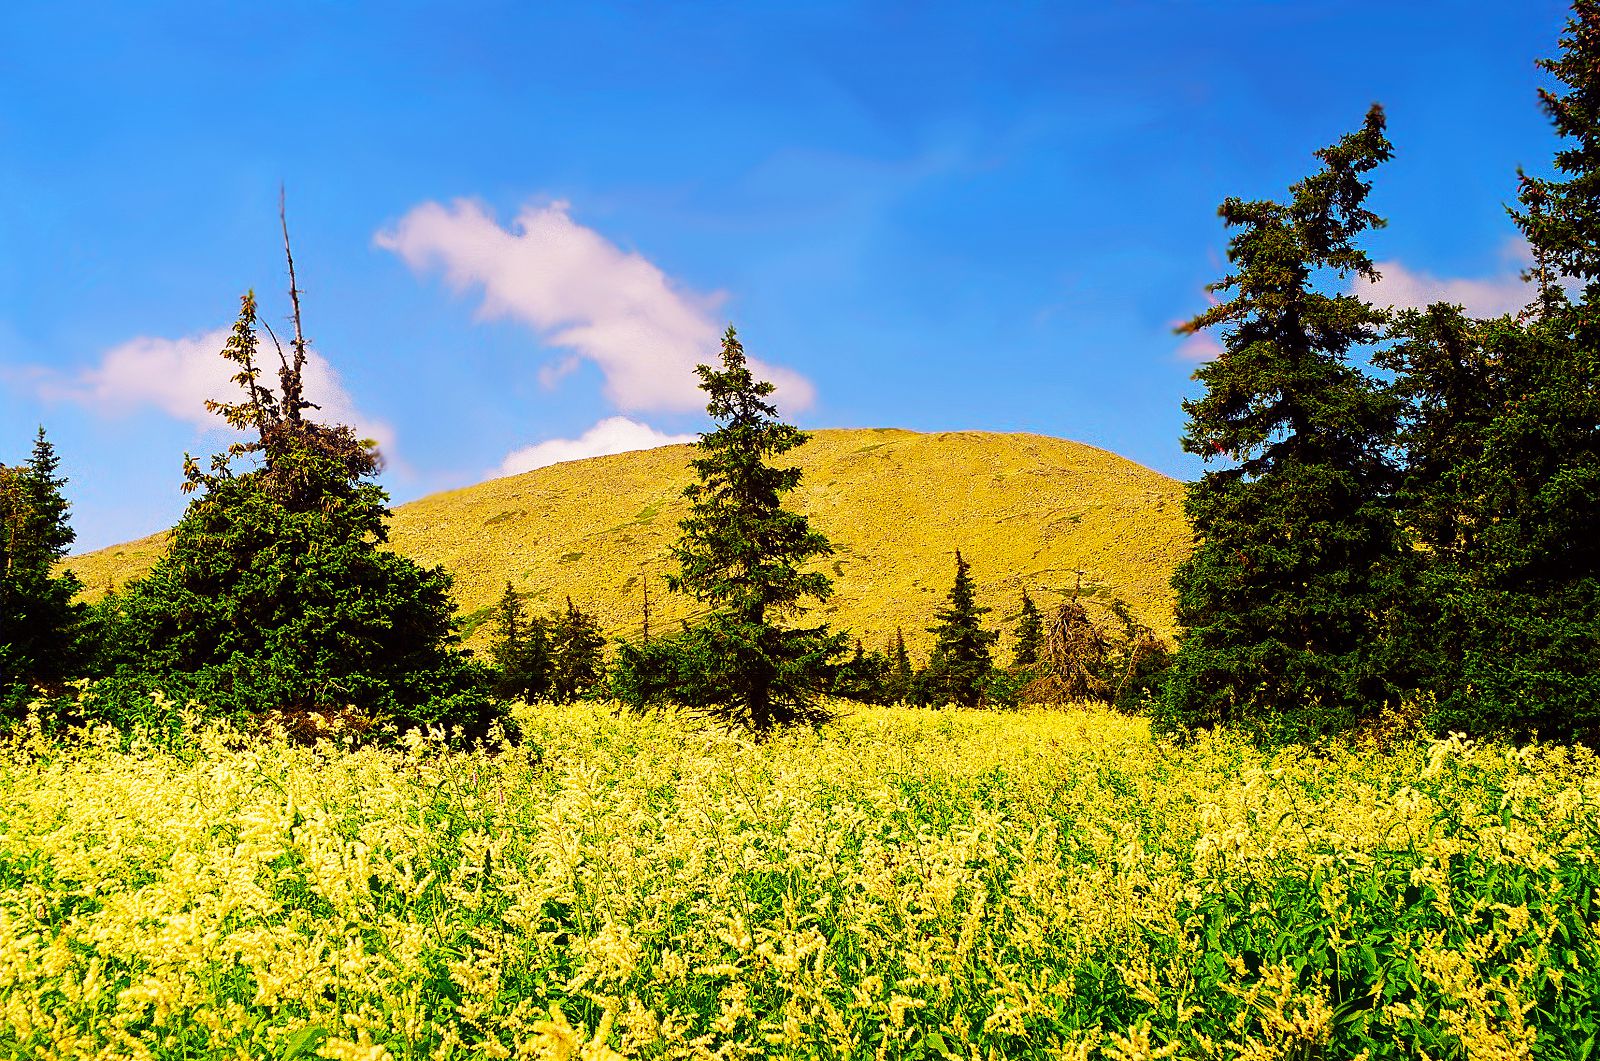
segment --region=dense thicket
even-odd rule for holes
[[[1162,714],[1170,727],[1241,723],[1289,737],[1331,731],[1378,711],[1393,695],[1382,656],[1381,617],[1389,604],[1405,545],[1390,508],[1394,472],[1388,455],[1396,413],[1394,398],[1350,361],[1351,350],[1378,340],[1384,316],[1356,295],[1324,293],[1325,275],[1373,277],[1376,272],[1356,238],[1384,222],[1363,205],[1370,187],[1364,176],[1391,155],[1382,109],[1374,105],[1361,129],[1318,153],[1322,169],[1291,187],[1288,202],[1226,200],[1219,211],[1226,225],[1239,230],[1228,243],[1232,272],[1211,287],[1232,296],[1188,322],[1188,330],[1222,326],[1223,352],[1196,372],[1205,393],[1184,405],[1189,419],[1182,446],[1209,463],[1222,462],[1188,487],[1184,506],[1196,536],[1193,553],[1174,576],[1183,638]]]
[[[550,697],[559,702],[568,702],[587,695],[600,684],[605,675],[605,639],[594,616],[577,608],[568,596],[564,609],[553,612],[544,624],[548,632],[550,659]]]
[[[489,648],[491,688],[499,699],[571,701],[586,695],[599,686],[605,674],[604,639],[594,616],[577,608],[568,597],[563,610],[556,610],[545,616],[528,616],[521,597],[508,582],[496,609],[493,637]]]
[[[496,608],[492,640],[489,649],[491,664],[491,686],[495,695],[502,700],[520,699],[529,703],[547,695],[550,685],[551,659],[549,637],[544,621],[528,615],[521,597],[508,581]]]
[[[76,539],[68,518],[69,505],[61,491],[67,480],[59,474],[59,459],[42,426],[38,430],[29,460],[19,466],[0,465],[0,719],[13,719],[19,715],[37,690],[54,688],[75,672],[74,629],[82,608],[72,602],[80,584],[70,572],[57,575],[53,567]]]
[[[697,371],[715,429],[702,435],[692,467],[698,480],[684,490],[692,506],[673,552],[680,568],[668,584],[710,606],[710,614],[682,636],[619,649],[616,690],[640,708],[674,695],[719,719],[763,735],[781,724],[825,721],[830,714],[821,701],[846,638],[822,626],[786,626],[808,600],[825,601],[832,593],[831,581],[821,572],[804,570],[805,564],[832,554],[831,544],[801,515],[782,508],[782,498],[801,481],[799,468],[774,466],[770,461],[804,443],[809,436],[777,418],[776,408],[768,401],[775,387],[754,377],[733,327],[724,334],[719,366],[699,365]]]

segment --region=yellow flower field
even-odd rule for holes
[[[1442,741],[1266,754],[1227,736],[1175,746],[1153,739],[1144,721],[1095,710],[1011,714],[871,708],[827,729],[752,744],[734,735],[582,705],[527,709],[521,746],[467,754],[418,739],[401,751],[248,744],[218,729],[196,731],[177,753],[121,747],[109,735],[69,749],[19,739],[0,756],[0,1055],[47,1058],[802,1057],[904,1059],[1073,1058],[1588,1057],[1600,1004],[1600,782],[1590,753]]]

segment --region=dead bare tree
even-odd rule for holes
[[[1112,690],[1101,676],[1105,669],[1110,646],[1102,628],[1092,620],[1076,593],[1062,603],[1047,623],[1044,656],[1048,670],[1057,679],[1062,697],[1065,701],[1101,700],[1108,699]]]

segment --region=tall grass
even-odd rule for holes
[[[1099,711],[1017,714],[868,710],[828,730],[751,745],[733,736],[579,706],[528,710],[522,747],[467,754],[419,739],[400,751],[242,744],[223,730],[199,729],[181,753],[92,741],[73,749],[19,739],[0,759],[0,1054],[40,1057],[610,1057],[1115,1058],[1589,1058],[1600,1008],[1599,783],[1589,753],[1451,741],[1265,754],[1223,735],[1180,748],[1153,740],[1142,721]]]

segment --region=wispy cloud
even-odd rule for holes
[[[1196,363],[1203,363],[1214,359],[1223,352],[1223,347],[1210,329],[1191,333],[1183,337],[1176,350],[1176,355],[1180,360]]]
[[[644,424],[619,416],[605,419],[586,430],[577,439],[553,439],[518,449],[507,455],[500,465],[499,475],[512,475],[566,461],[696,441],[699,436],[692,434],[674,435],[661,432]]]
[[[1397,260],[1375,262],[1380,278],[1371,282],[1358,277],[1351,278],[1349,289],[1377,305],[1400,309],[1421,309],[1438,302],[1461,305],[1469,316],[1485,318],[1517,313],[1534,300],[1535,288],[1521,279],[1521,270],[1533,260],[1527,244],[1521,237],[1507,241],[1502,256],[1508,269],[1498,275],[1482,278],[1439,277],[1424,271],[1411,269]]]
[[[594,230],[574,221],[565,202],[525,206],[506,229],[476,203],[458,200],[448,206],[429,201],[410,210],[393,229],[376,234],[375,244],[398,255],[417,273],[440,267],[448,284],[459,291],[482,288],[481,316],[508,317],[530,325],[546,344],[569,351],[568,356],[539,370],[542,383],[554,387],[582,358],[594,362],[605,378],[605,396],[623,411],[660,410],[685,411],[704,406],[693,366],[715,359],[721,328],[714,312],[725,296],[690,292],[642,255],[621,249]],[[811,383],[798,373],[766,363],[752,362],[757,373],[775,384],[782,407],[790,414],[809,405],[815,396]]]
[[[42,372],[34,377],[36,389],[46,398],[70,401],[111,415],[151,407],[205,431],[222,427],[222,420],[205,409],[206,400],[235,401],[241,392],[231,378],[237,367],[219,356],[230,331],[225,327],[183,338],[136,337],[107,350],[96,365],[71,376]],[[309,350],[304,374],[306,396],[321,407],[306,415],[321,422],[348,424],[361,436],[374,439],[386,451],[393,448],[396,433],[389,424],[362,414],[326,357]],[[264,376],[269,377],[272,358],[268,358]]]

